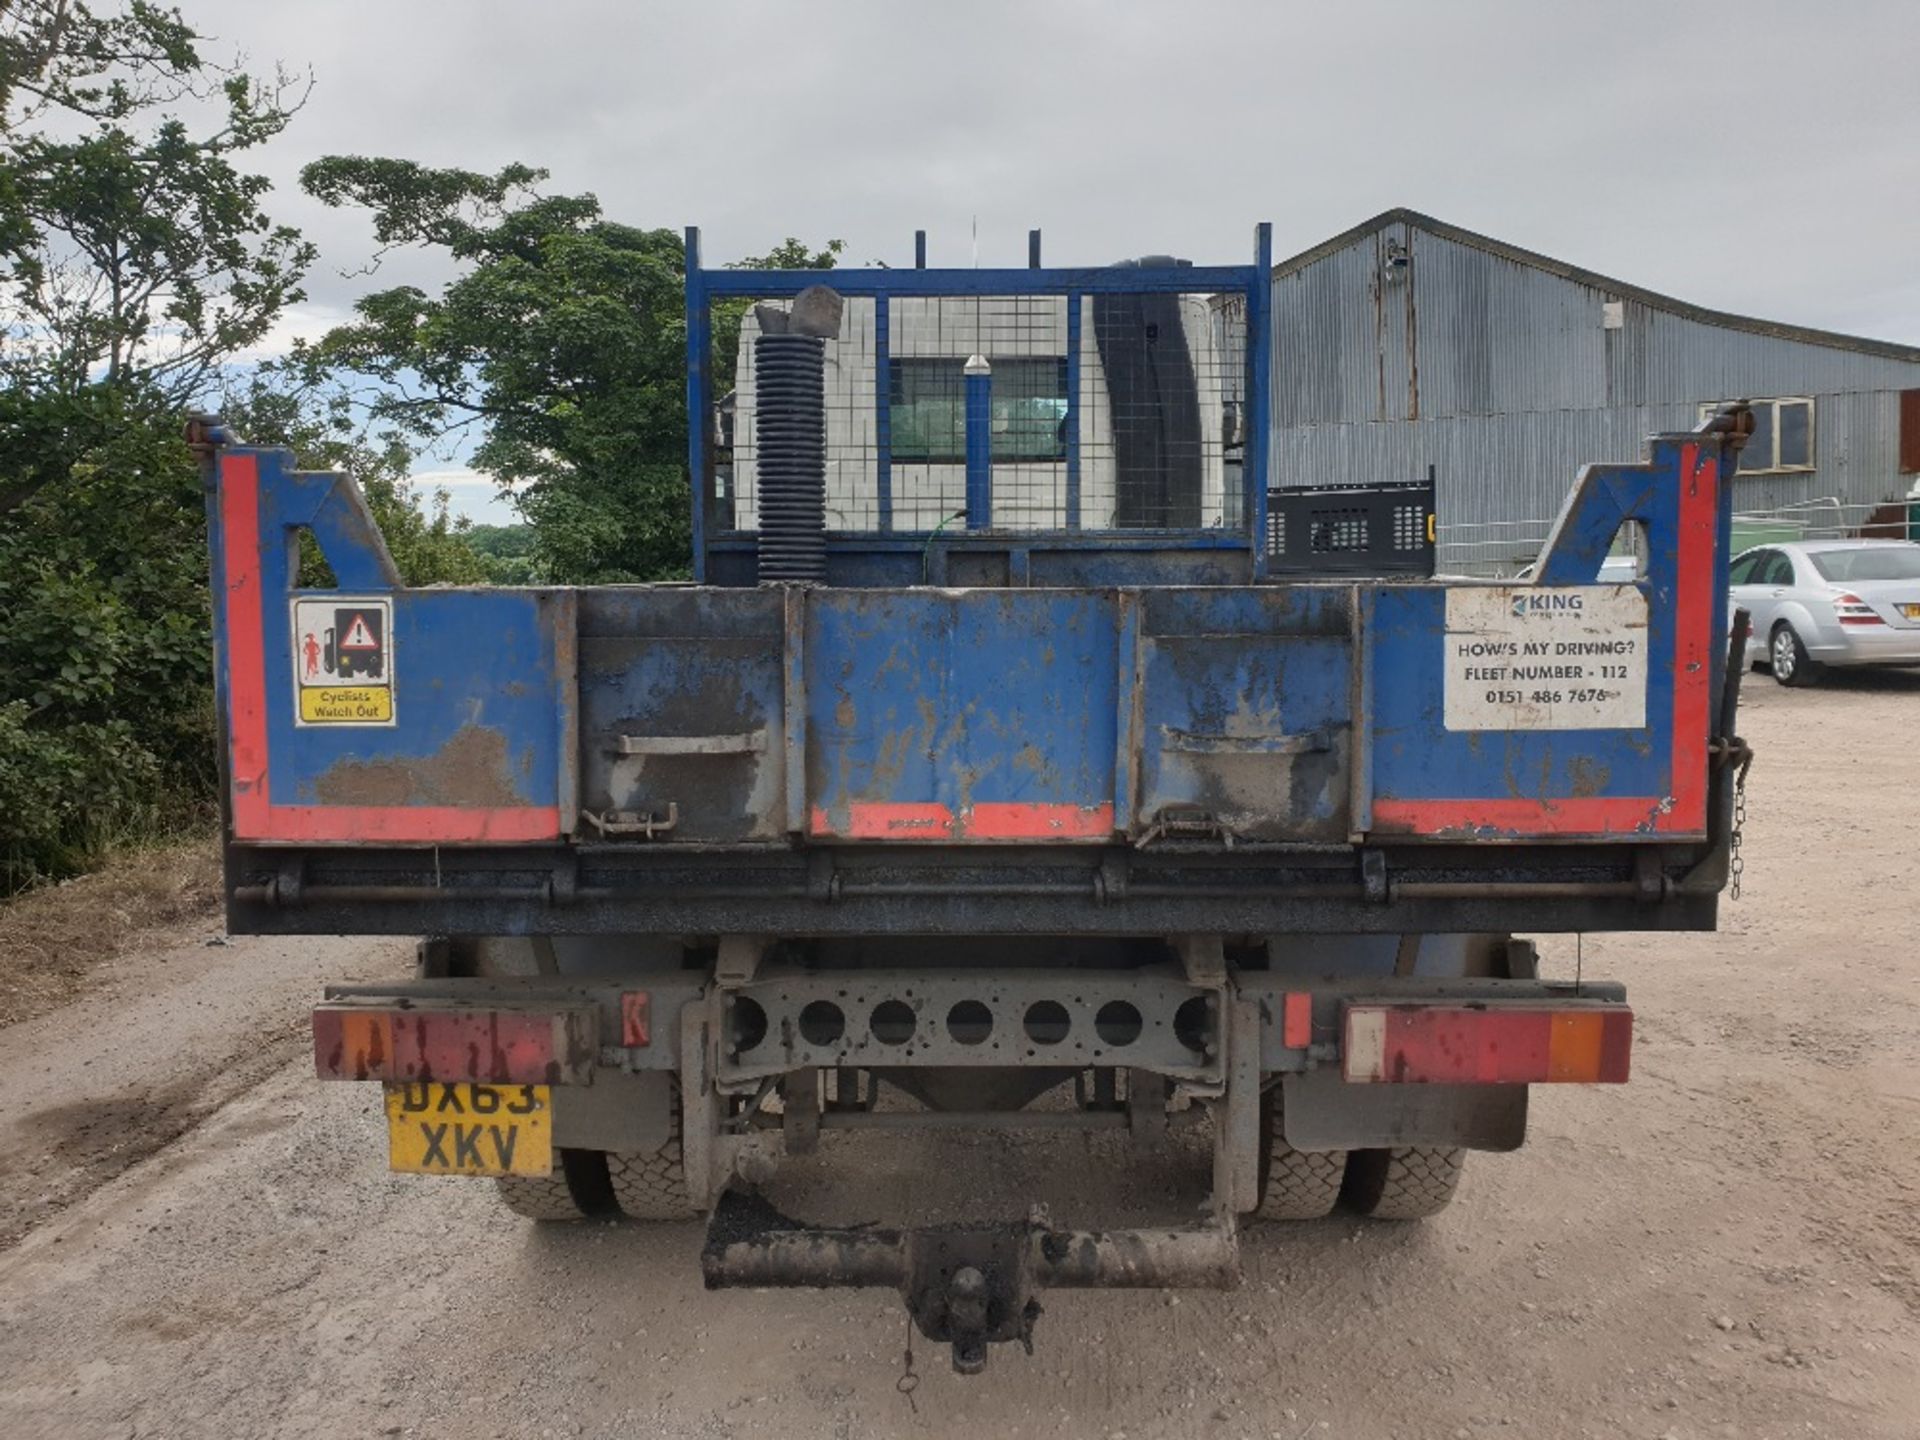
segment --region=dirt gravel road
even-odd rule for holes
[[[1640,1021],[1633,1085],[1537,1092],[1530,1145],[1512,1157],[1474,1156],[1455,1207],[1423,1227],[1333,1221],[1250,1231],[1238,1292],[1054,1297],[1032,1358],[1000,1352],[983,1378],[962,1381],[923,1345],[913,1406],[896,1391],[905,1322],[879,1294],[702,1293],[693,1226],[536,1229],[497,1210],[485,1186],[387,1175],[374,1092],[308,1081],[299,1053],[299,1014],[322,978],[399,968],[403,946],[340,941],[183,948],[114,962],[104,991],[0,1036],[1,1210],[18,1238],[0,1254],[0,1436],[486,1436],[781,1437],[1441,1437],[1918,1437],[1920,1428],[1920,910],[1913,901],[1920,678],[1894,675],[1788,693],[1755,676],[1744,728],[1757,745],[1745,893],[1718,935],[1589,938],[1585,971],[1627,981]],[[936,1204],[957,1183],[975,1204],[1013,1215],[1039,1190],[1061,1217],[1100,1217],[1119,1183],[1092,1137],[866,1137],[867,1177],[844,1185],[854,1214],[881,1194]],[[1142,1183],[1162,1199],[1198,1190],[1197,1175],[1154,1170]],[[1571,940],[1545,944],[1554,971],[1571,971]]]

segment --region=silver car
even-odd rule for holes
[[[1788,542],[1748,549],[1731,561],[1730,578],[1732,605],[1748,609],[1753,619],[1747,662],[1767,664],[1778,682],[1789,687],[1814,683],[1827,666],[1920,665],[1920,544],[1897,540],[1829,540]]]

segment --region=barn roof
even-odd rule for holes
[[[1696,305],[1450,224],[1405,207],[1391,209],[1273,266],[1275,280],[1296,273],[1392,225],[1406,225],[1477,250],[1696,322],[1794,342],[1805,343],[1920,364],[1920,347],[1911,346],[1734,314]]]

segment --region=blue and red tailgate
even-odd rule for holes
[[[401,586],[356,487],[341,477],[295,471],[285,451],[233,447],[219,451],[213,519],[219,649],[234,838],[243,843],[409,845],[566,843],[639,816],[677,841],[729,845],[841,842],[1104,844],[1168,834],[1233,841],[1694,839],[1706,833],[1708,739],[1723,668],[1727,507],[1717,443],[1679,435],[1657,439],[1645,464],[1586,469],[1529,584],[1272,584],[1213,587],[914,589],[800,587],[412,588]],[[1593,583],[1617,531],[1644,527],[1645,575],[1623,586]],[[299,531],[316,539],[338,581],[334,590],[297,587]]]

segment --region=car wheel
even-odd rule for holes
[[[1779,684],[1790,687],[1807,686],[1817,682],[1822,668],[1809,658],[1802,642],[1790,624],[1783,622],[1775,627],[1771,635],[1769,652],[1772,674]]]

